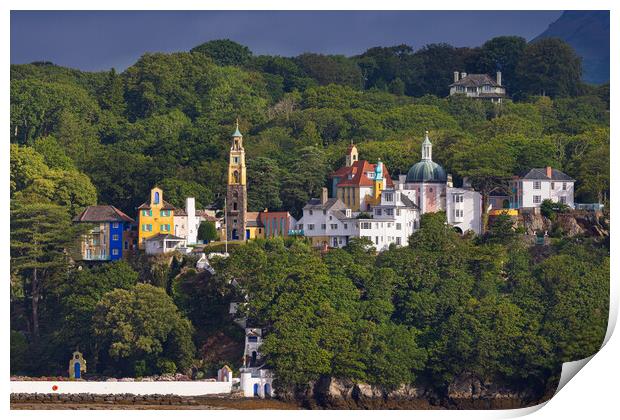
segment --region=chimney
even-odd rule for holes
[[[195,204],[195,198],[193,197],[187,197],[186,200],[186,212],[189,217],[195,217],[196,213]]]
[[[461,72],[461,79],[465,78],[467,75],[467,73],[465,72]]]
[[[328,198],[328,192],[327,188],[323,187],[321,193],[321,204],[325,204],[327,202]]]
[[[453,187],[453,181],[452,176],[453,175],[449,174],[447,176],[447,187]]]
[[[459,78],[459,73],[458,71],[454,71],[454,83],[458,82]]]
[[[497,71],[496,76],[496,80],[497,84],[501,86],[502,84],[502,76],[501,71]]]
[[[549,166],[547,166],[546,169],[546,176],[551,179],[552,177],[552,168]]]

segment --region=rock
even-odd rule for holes
[[[134,378],[124,377],[126,378],[122,378],[117,381],[121,382],[134,382]]]
[[[115,378],[109,378],[105,381],[108,382],[117,382],[119,381]]]

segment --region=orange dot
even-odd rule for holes
[[[58,390],[58,386],[57,385],[53,385],[52,388],[53,391],[57,391]]]

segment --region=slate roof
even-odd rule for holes
[[[417,209],[419,209],[419,208],[409,197],[404,194],[401,194],[400,198],[403,203],[405,206],[410,207]]]
[[[263,224],[260,218],[259,212],[247,212],[246,215],[246,227],[263,227]]]
[[[180,240],[182,241],[186,239],[170,234],[164,234],[160,233],[150,238],[146,238],[145,241],[165,240]]]
[[[455,86],[474,87],[478,87],[486,85],[490,85],[494,87],[503,87],[497,83],[495,80],[486,74],[468,74],[468,75],[451,84],[450,87]]]
[[[133,222],[135,220],[128,216],[120,210],[110,205],[96,205],[87,207],[83,212],[76,216],[73,220],[75,222]]]
[[[176,211],[176,208],[172,205],[164,200],[162,200],[163,205],[161,208],[161,210],[172,210]],[[150,203],[148,202],[146,202],[144,203],[138,207],[138,210],[146,209],[150,209],[151,207]]]
[[[568,181],[573,181],[575,180],[563,172],[556,169],[552,169],[552,176],[549,178],[546,173],[546,168],[532,168],[520,178],[522,179],[541,180]]]
[[[197,209],[196,211],[195,209],[195,216],[197,217],[201,217],[208,221],[217,221],[217,218],[214,217],[207,214],[206,215],[206,210],[201,210]],[[175,208],[174,211],[174,215],[175,217],[180,216],[187,216],[187,213],[185,209],[179,208]]]
[[[359,187],[363,186],[370,187],[374,185],[374,180],[366,176],[367,173],[374,173],[376,168],[376,164],[372,164],[365,160],[358,160],[351,166],[342,167],[332,173],[329,177],[332,178],[336,177],[340,178],[337,187],[346,186],[354,186]],[[386,165],[383,163],[383,175],[386,181],[386,186],[392,188],[394,185]]]
[[[321,203],[321,200],[317,198],[311,198],[308,202],[303,209],[314,210],[329,210],[333,208],[336,210],[341,210],[347,208],[344,204],[340,199],[336,198],[329,198],[325,203]]]

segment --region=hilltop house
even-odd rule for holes
[[[485,74],[468,74],[464,72],[460,73],[456,70],[454,73],[454,81],[450,86],[450,96],[457,95],[463,95],[469,98],[488,100],[494,103],[500,104],[506,95],[505,87],[502,86],[502,78],[500,70],[497,72],[495,80]]]
[[[93,226],[88,233],[83,236],[81,243],[81,255],[83,260],[90,261],[113,261],[123,258],[123,252],[133,248],[135,245],[132,238],[131,226],[135,221],[118,209],[113,206],[107,205],[96,205],[88,207],[72,220],[77,223],[87,223]]]
[[[174,225],[174,206],[168,203],[163,200],[163,192],[159,187],[154,187],[151,191],[149,201],[144,203],[138,207],[139,212],[138,227],[138,245],[140,249],[145,249],[145,240],[161,234],[165,235],[173,233],[172,229]]]
[[[544,168],[533,168],[523,175],[514,177],[509,183],[511,192],[510,199],[510,208],[515,209],[523,209],[538,208],[544,200],[548,199],[557,202],[561,202],[574,209],[574,184],[575,180],[563,172],[548,166]]]

